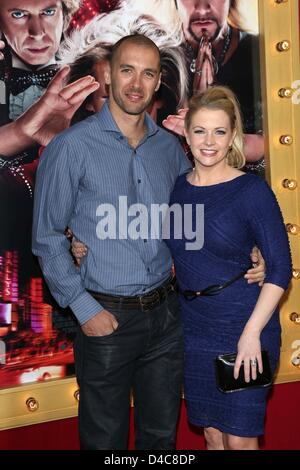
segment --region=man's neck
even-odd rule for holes
[[[147,128],[145,120],[145,112],[138,115],[134,115],[126,113],[113,103],[109,101],[109,108],[114,119],[121,132],[127,139],[130,145],[134,148],[136,148],[143,138],[147,132]]]

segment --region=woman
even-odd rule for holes
[[[170,204],[192,204],[194,212],[196,204],[204,204],[204,245],[200,251],[187,251],[185,244],[187,240],[171,237],[167,242],[173,256],[180,290],[200,291],[209,285],[223,284],[247,269],[250,263],[249,254],[253,245],[257,244],[266,262],[267,276],[262,289],[256,284],[248,284],[242,276],[215,296],[199,296],[190,301],[181,295],[181,301],[185,341],[185,392],[189,420],[192,424],[204,427],[208,449],[258,449],[258,437],[263,431],[267,391],[264,387],[227,394],[217,390],[213,360],[220,354],[237,352],[234,373],[236,379],[243,361],[246,381],[256,378],[257,371],[262,372],[261,350],[268,349],[273,373],[278,362],[280,345],[280,331],[278,303],[289,283],[291,276],[291,260],[288,240],[279,206],[272,191],[264,180],[257,176],[241,172],[244,162],[241,117],[236,99],[232,92],[224,87],[212,87],[197,97],[192,98],[185,122],[185,135],[194,157],[195,167],[189,174],[180,176],[172,194]]]

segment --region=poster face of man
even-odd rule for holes
[[[58,50],[62,34],[63,24],[63,13],[61,0],[1,0],[0,17],[0,27],[9,45],[16,55],[25,63],[31,66],[42,65],[48,63]]]
[[[227,21],[230,7],[230,0],[178,0],[176,1],[178,12],[183,23],[183,28],[186,39],[189,42],[199,42],[202,36],[205,35],[212,41],[217,39]]]

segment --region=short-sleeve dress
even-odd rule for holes
[[[204,204],[204,246],[198,250],[186,250],[186,242],[192,241],[184,236],[184,225],[182,240],[178,235],[174,236],[174,224],[171,223],[170,239],[166,240],[174,260],[177,279],[181,290],[200,290],[210,285],[221,284],[229,280],[251,265],[250,254],[254,244],[259,247],[265,260],[267,269],[265,281],[287,289],[291,276],[291,258],[289,244],[281,212],[274,194],[266,182],[261,178],[252,174],[243,174],[230,181],[209,186],[194,186],[188,182],[185,174],[179,177],[171,196],[170,205],[181,204],[183,214],[185,206],[192,205],[193,229],[196,230],[196,204]],[[184,388],[189,420],[193,424],[203,427],[213,427],[230,434],[245,437],[252,437],[263,434],[267,389],[263,388],[247,390],[226,394],[217,389],[214,365],[216,355],[236,352],[238,340],[259,296],[260,288],[257,283],[249,285],[243,277],[213,297],[202,297],[189,301],[180,295],[185,341],[185,381]],[[261,334],[261,347],[269,352],[273,372],[278,364],[280,345],[280,332],[279,313],[277,308]]]

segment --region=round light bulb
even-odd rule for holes
[[[291,46],[291,45],[290,41],[286,40],[281,40],[283,41],[278,42],[276,46],[277,50],[280,52],[284,52],[289,50]]]
[[[287,189],[292,190],[296,189],[298,185],[296,180],[292,179],[284,179],[282,182],[282,186]]]

